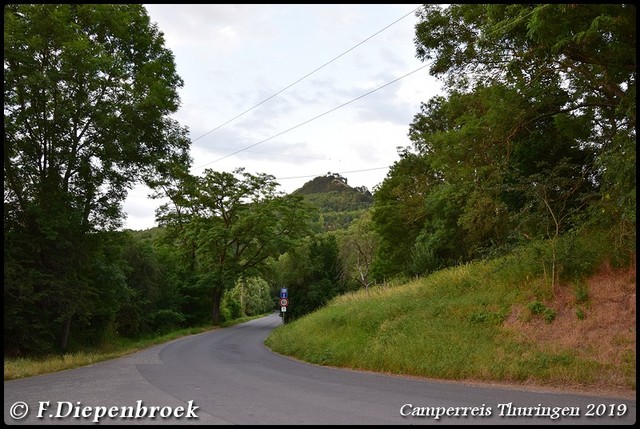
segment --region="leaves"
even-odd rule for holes
[[[277,184],[272,176],[264,174],[252,174],[239,167],[233,172],[218,172],[207,168],[203,177],[184,175],[171,192],[172,206],[166,205],[159,213],[159,221],[168,226],[171,233],[175,235],[191,259],[194,273],[198,276],[200,286],[221,295],[224,291],[232,289],[239,278],[259,275],[269,257],[277,257],[292,247],[297,240],[307,235],[311,229],[309,211],[299,195],[283,195],[276,192]],[[213,306],[214,322],[219,314],[219,301],[214,299]],[[173,191],[180,188],[180,194]]]
[[[72,323],[79,323],[87,333],[88,325],[105,327],[118,308],[118,302],[112,297],[121,295],[124,282],[121,264],[109,243],[100,237],[122,225],[121,203],[136,182],[167,180],[168,170],[190,164],[186,131],[166,116],[178,110],[178,90],[183,83],[176,72],[172,53],[163,46],[163,38],[141,5],[14,4],[5,6],[4,73],[5,129],[4,133],[5,253],[9,273],[30,272],[29,278],[15,276],[5,277],[5,303],[27,320],[11,326],[19,336],[32,327],[57,335],[60,322],[66,327],[61,346],[66,347],[67,334]],[[32,290],[33,300],[24,300],[22,293],[6,292]],[[40,341],[19,345],[26,349],[41,345]],[[30,306],[41,308],[41,312],[33,312]]]
[[[606,213],[601,220],[613,224],[635,218],[635,180],[631,178],[635,168],[633,143],[635,136],[635,7],[628,5],[586,5],[455,4],[451,5],[426,5],[420,13],[415,40],[417,58],[431,62],[431,74],[444,80],[447,94],[424,102],[411,124],[409,134],[413,147],[405,150],[375,194],[373,219],[381,240],[375,264],[379,279],[394,274],[417,274],[496,253],[518,244],[521,239],[552,238],[585,224],[588,213]],[[621,204],[620,210],[601,199],[601,191]]]

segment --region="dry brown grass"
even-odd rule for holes
[[[636,266],[624,270],[614,269],[606,263],[595,275],[586,281],[589,297],[587,303],[577,303],[573,285],[565,284],[556,289],[554,298],[543,304],[556,311],[556,316],[552,323],[547,323],[539,317],[528,317],[528,310],[523,306],[516,306],[504,326],[522,341],[532,341],[538,343],[541,348],[552,351],[571,350],[576,357],[600,363],[605,369],[596,374],[593,386],[582,386],[589,390],[600,391],[608,391],[625,395],[635,394],[636,318]],[[633,360],[633,374],[629,374],[629,360],[631,356]],[[585,315],[581,321],[576,311],[579,307]]]

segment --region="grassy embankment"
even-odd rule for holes
[[[92,350],[35,358],[4,358],[4,380],[9,380],[59,371],[88,365],[102,361],[119,357],[141,350],[154,345],[164,343],[182,337],[208,331],[217,328],[212,326],[203,326],[201,327],[187,328],[175,331],[158,336],[151,336],[135,340],[121,337],[114,337],[106,340],[99,346]],[[263,316],[259,316],[244,317],[222,324],[221,327],[230,326]]]
[[[628,269],[612,269],[601,256],[608,251],[584,245],[564,248],[565,257],[558,260],[566,274],[572,271],[576,280],[551,287],[542,263],[545,255],[533,247],[493,261],[474,263],[445,270],[406,283],[381,286],[334,298],[328,305],[316,312],[277,329],[267,339],[267,345],[275,351],[313,363],[438,379],[513,383],[524,385],[618,393],[635,396],[636,382],[635,253]],[[69,369],[117,357],[183,336],[200,333],[213,328],[203,327],[177,331],[158,337],[134,341],[118,338],[104,344],[96,350],[40,359],[5,359],[5,380]],[[596,272],[580,281],[582,271]],[[599,237],[591,237],[591,243],[604,243]]]
[[[590,262],[599,265],[588,278],[551,286],[533,248],[489,262],[479,262],[444,270],[404,284],[381,286],[337,297],[320,310],[274,330],[265,342],[273,351],[317,364],[438,379],[504,383],[600,393],[618,393],[635,396],[636,373],[635,261],[626,269],[613,269],[597,255],[589,255]],[[577,257],[569,252],[567,260],[582,263]],[[565,267],[579,271],[586,267],[580,267]]]

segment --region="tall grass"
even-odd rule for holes
[[[296,322],[278,329],[268,337],[267,344],[276,351],[315,363],[443,378],[480,377],[475,369],[478,361],[494,359],[495,345],[503,341],[494,326],[506,317],[510,303],[518,298],[518,287],[499,281],[490,273],[495,264],[482,263],[463,266],[439,272],[427,278],[411,282],[401,287],[389,288],[373,288],[370,294],[358,292],[336,298],[325,308]]]
[[[610,375],[622,380],[624,387],[635,389],[635,367],[616,368],[592,358],[587,354],[555,344],[543,344],[532,341],[505,327],[508,317],[552,324],[556,313],[544,304],[553,302],[555,292],[541,280],[543,258],[531,256],[540,254],[539,249],[530,246],[509,256],[491,261],[478,262],[444,270],[400,286],[371,288],[370,293],[360,291],[337,297],[322,309],[274,330],[267,338],[266,343],[271,349],[312,363],[441,379],[463,379],[480,381],[531,382],[544,384],[594,385]],[[568,270],[574,278],[591,273],[602,254],[592,252],[582,259],[583,266]]]

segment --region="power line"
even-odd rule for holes
[[[365,39],[344,52],[286,87],[224,123],[202,135],[192,140],[192,143],[219,129],[238,118],[261,105],[330,64],[387,29],[421,8],[423,6],[419,6]],[[223,157],[202,165],[193,168],[198,169],[226,158],[237,154],[282,135],[317,119],[369,95],[408,76],[421,70],[430,64],[426,64],[421,67],[360,96],[290,128],[275,135],[259,142],[241,149]],[[341,172],[338,174],[376,170],[389,167],[380,167],[376,168],[363,170],[357,170],[350,172]],[[296,177],[279,178],[279,180],[295,179]],[[192,145],[195,146],[213,149],[204,145]],[[132,188],[137,190],[143,186],[139,185]],[[316,176],[306,176],[310,178]],[[299,177],[304,179],[304,176]]]
[[[357,173],[385,169],[389,169],[390,167],[388,166],[386,167],[378,167],[366,169],[358,170],[346,171],[340,172],[336,172],[336,174],[344,174]],[[297,176],[278,178],[275,179],[277,180],[281,180],[298,179],[312,177],[317,177],[323,175],[321,174],[315,174],[313,175]]]
[[[336,172],[336,174],[348,174],[365,172],[386,169],[390,169],[389,165],[384,167],[377,167],[357,170],[345,171]],[[298,176],[280,177],[274,179],[280,181],[283,180],[289,180],[305,178],[323,176],[322,172],[317,174]],[[145,186],[140,185],[133,188],[134,189],[141,189]]]
[[[417,69],[391,81],[354,99],[351,100],[325,112],[292,127],[273,136],[253,144],[210,162],[193,168],[198,169],[211,164],[227,158],[247,150],[258,145],[266,142],[311,122],[317,119],[354,102],[362,98],[388,86],[404,78],[421,70],[430,65],[431,64],[425,64]]]
[[[210,162],[192,168],[194,169],[198,169],[211,164],[232,156],[247,150],[258,145],[273,139],[322,117],[330,113],[354,102],[386,87],[421,70],[430,65],[432,63],[428,63],[410,72],[391,81],[353,99],[312,118],[307,120],[292,127],[273,136],[239,150]],[[283,178],[279,180],[298,178],[296,177],[292,177],[290,178]],[[384,168],[389,168],[387,167],[373,168],[372,170]],[[352,172],[365,171],[369,171],[367,170],[357,170]]]
[[[287,154],[286,157],[289,158],[294,158],[312,160],[320,160],[324,161],[331,160],[330,158],[322,157],[324,158],[308,156],[295,155]],[[282,153],[278,153],[262,152],[252,151],[252,153],[257,154],[268,156],[273,156],[282,157],[283,155]],[[237,149],[221,147],[217,147],[208,149],[213,149],[221,151],[233,151]],[[198,146],[201,147],[203,146]]]
[[[219,129],[242,116],[252,110],[258,107],[293,86],[330,64],[354,49],[363,44],[372,38],[408,16],[418,10],[422,6],[416,8],[382,29],[375,33],[341,54],[304,76],[272,95],[252,107],[237,115],[229,120],[209,131],[192,140],[192,143]]]

